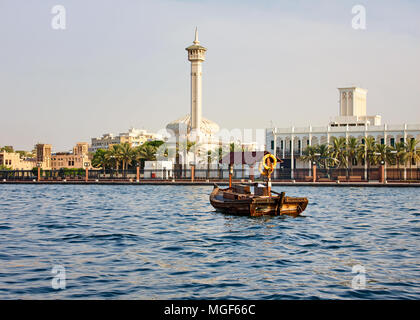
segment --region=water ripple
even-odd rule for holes
[[[7,299],[277,299],[420,299],[420,197],[417,188],[376,188],[292,187],[274,188],[291,196],[308,196],[310,203],[303,217],[294,219],[287,217],[265,217],[255,218],[226,215],[215,212],[207,200],[211,187],[165,186],[152,186],[1,185],[0,205],[0,298]],[[56,290],[51,287],[52,271],[54,265],[64,266],[66,273],[66,290]],[[362,290],[352,289],[351,284],[355,274],[351,271],[354,265],[363,265],[366,271],[366,288]]]

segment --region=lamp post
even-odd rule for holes
[[[229,188],[232,188],[232,183],[233,169],[233,165],[231,164],[229,164]]]
[[[316,171],[317,169],[316,165],[316,161],[313,161],[312,164],[312,170],[313,178],[313,182],[316,182],[316,173],[317,175]]]
[[[190,163],[191,175],[191,182],[194,182],[195,172],[195,163],[193,162]]]
[[[385,169],[384,164],[386,163],[382,160],[381,159],[379,170],[379,182],[381,183],[385,183]]]
[[[136,167],[136,182],[140,182],[140,162],[137,162]]]
[[[89,162],[84,162],[85,172],[85,182],[88,182],[88,168],[90,164]]]
[[[379,181],[380,183],[384,183],[385,181],[385,169],[384,164],[385,166],[385,161],[383,160],[382,155],[382,154],[378,152],[374,152],[373,155],[382,158],[380,161],[379,172]]]
[[[37,162],[37,165],[36,163],[38,173],[37,176],[37,181],[40,182],[41,180],[41,168],[42,164],[41,162]]]

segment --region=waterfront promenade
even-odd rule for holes
[[[0,181],[0,185],[11,184],[51,185],[134,185],[169,185],[192,186],[209,186],[215,184],[215,183],[221,186],[226,186],[230,183],[225,180],[207,180],[209,181],[197,180],[193,181],[189,180],[147,180],[133,181],[120,179],[118,180],[87,180],[89,181],[81,180],[58,181],[50,180],[33,181],[27,180],[10,180]],[[361,182],[313,182],[291,181],[273,181],[271,185],[277,186],[322,187],[420,187],[420,181],[401,182],[403,181],[382,183],[377,181]],[[241,180],[233,180],[234,183],[249,183],[249,181]],[[254,181],[256,182],[265,183],[262,181]]]
[[[0,184],[72,184],[81,185],[86,184],[119,185],[211,185],[215,183],[219,185],[227,185],[229,181],[229,170],[225,169],[214,170],[210,169],[206,170],[200,169],[168,170],[164,169],[156,170],[141,170],[137,168],[133,170],[81,170],[65,172],[61,170],[28,170],[0,171]],[[399,187],[408,186],[420,186],[420,168],[408,169],[404,168],[398,169],[380,167],[366,170],[360,169],[321,169],[313,167],[312,169],[295,169],[293,177],[290,169],[275,169],[272,175],[272,184],[278,186],[337,186],[341,187],[370,186],[388,187],[393,186]],[[267,181],[257,172],[245,168],[232,170],[231,174],[233,183],[263,183]]]

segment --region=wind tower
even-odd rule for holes
[[[200,45],[198,38],[198,30],[196,27],[195,34],[195,39],[192,45],[186,48],[188,52],[188,59],[191,63],[191,129],[197,132],[197,137],[200,132],[202,120],[202,63],[205,59],[206,48]]]

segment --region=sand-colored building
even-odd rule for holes
[[[50,144],[43,144],[39,143],[35,145],[36,158],[36,162],[41,164],[41,168],[45,170],[50,170],[51,168],[51,163],[52,145]]]
[[[4,151],[0,152],[0,164],[13,170],[32,170],[35,166],[36,168],[36,161],[37,160],[28,158],[29,159],[23,159],[19,153],[15,152],[9,152]]]
[[[77,143],[72,152],[60,152],[52,154],[51,159],[51,166],[53,170],[58,170],[62,168],[86,168],[86,163],[89,169],[92,168],[91,164],[91,160],[89,156],[89,144],[84,142]]]
[[[128,132],[120,133],[117,136],[111,133],[107,133],[98,138],[91,138],[91,145],[89,149],[90,152],[95,152],[99,149],[107,150],[111,146],[125,143],[129,143],[132,147],[136,147],[141,145],[148,141],[158,140],[162,140],[163,138],[162,136],[157,134],[148,132],[145,130],[140,129],[130,128]]]

